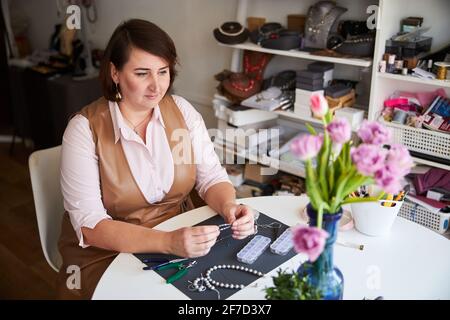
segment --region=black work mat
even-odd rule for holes
[[[237,254],[254,236],[250,236],[242,240],[236,240],[231,237],[231,228],[221,232],[216,243],[211,249],[207,256],[187,260],[186,263],[196,260],[197,262],[184,277],[171,284],[193,300],[217,300],[218,296],[216,291],[207,289],[202,292],[188,290],[189,282],[195,280],[202,273],[205,277],[206,270],[213,266],[221,264],[239,265],[258,270],[264,273],[268,273],[297,254],[292,248],[289,253],[283,256],[272,253],[269,247],[258,258],[253,264],[248,264],[242,263],[237,260]],[[255,275],[242,271],[226,269],[215,270],[211,274],[211,278],[217,281],[227,283],[248,285],[259,278]],[[288,226],[260,212],[258,220],[258,234],[269,237],[272,241],[271,243],[286,230]],[[224,223],[223,217],[217,215],[204,221],[196,225],[218,225]],[[148,258],[157,258],[162,257],[172,259],[178,258],[175,256],[156,254],[135,254],[136,257],[141,260]],[[217,288],[220,293],[220,299],[226,299],[237,292],[237,289]],[[156,271],[159,275],[165,279],[177,272],[176,268],[171,270]],[[263,227],[260,225],[267,225],[276,222],[281,224],[281,228],[277,229]],[[260,289],[265,290],[262,286]]]

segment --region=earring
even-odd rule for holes
[[[122,99],[122,97],[119,90],[118,85],[119,84],[115,83],[116,89],[116,94],[115,98],[116,96],[116,101],[121,101]]]

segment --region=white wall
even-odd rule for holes
[[[212,97],[218,84],[212,76],[230,66],[231,58],[231,49],[218,46],[212,34],[213,29],[224,22],[235,19],[237,4],[237,0],[96,0],[98,15],[98,21],[90,27],[93,47],[104,49],[114,29],[121,21],[132,18],[142,18],[154,22],[168,33],[175,42],[180,60],[179,75],[174,85],[175,92],[183,96],[193,103],[202,114],[208,126],[216,125],[211,106]],[[14,0],[10,2],[11,10],[19,10],[24,12],[31,22],[28,35],[33,49],[40,48],[47,48],[55,24],[61,21],[57,16],[56,0]]]

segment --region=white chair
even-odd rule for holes
[[[61,146],[57,146],[52,148],[36,151],[31,154],[29,158],[29,166],[31,181],[39,232],[41,244],[46,260],[53,269],[58,272],[62,263],[62,259],[57,246],[61,230],[61,225],[64,211],[63,202],[60,186],[60,168]]]

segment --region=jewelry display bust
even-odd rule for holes
[[[337,19],[348,9],[339,7],[332,1],[320,1],[308,9],[307,19],[305,25],[305,47],[322,49],[326,48],[329,34],[335,31],[337,24]]]

